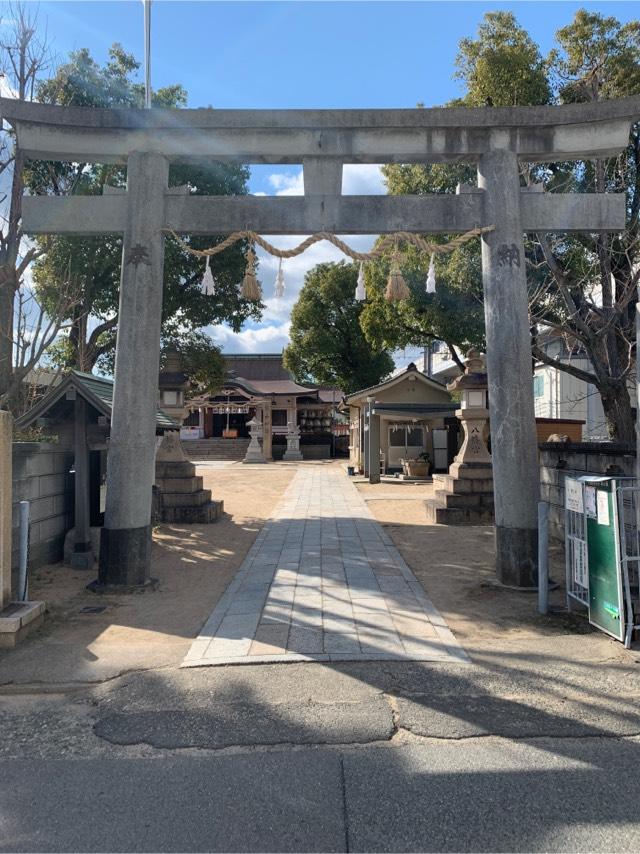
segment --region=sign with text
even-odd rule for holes
[[[583,494],[583,487],[581,482],[573,478],[565,478],[565,508],[573,512],[584,513]]]

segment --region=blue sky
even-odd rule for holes
[[[511,9],[545,53],[551,48],[555,31],[569,22],[578,8],[585,8],[628,21],[638,17],[638,2],[575,3],[571,2],[303,2],[191,2],[187,0],[154,0],[152,7],[152,80],[154,87],[181,82],[189,92],[189,106],[227,108],[288,108],[411,107],[421,100],[427,106],[438,105],[462,93],[459,84],[452,78],[459,39],[473,35],[486,11]],[[117,41],[142,60],[143,52],[143,8],[140,0],[78,2],[39,2],[39,13],[58,63],[72,50],[86,46],[98,61],[105,61],[110,44]],[[268,298],[263,323],[249,327],[237,336],[222,327],[211,331],[226,351],[279,351],[286,342],[289,311],[305,272],[319,261],[341,257],[322,246],[285,266],[287,297],[282,303]],[[302,191],[299,168],[254,167],[250,190],[259,193],[296,193]],[[348,169],[343,192],[384,192],[376,167]],[[273,259],[262,259],[260,273],[267,296],[272,290],[276,266]],[[278,245],[290,245],[297,241],[281,238]],[[2,4],[4,17],[9,13],[6,4]],[[350,241],[364,246],[367,240]]]

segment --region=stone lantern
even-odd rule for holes
[[[489,416],[487,393],[488,385],[484,358],[475,350],[470,350],[467,355],[464,373],[447,386],[448,390],[461,392],[461,405],[455,414],[462,424],[464,431],[464,441],[447,475],[433,475],[434,497],[425,501],[429,521],[445,524],[489,524],[493,522],[494,514],[492,461],[485,439]]]
[[[287,436],[286,434],[287,447],[283,457],[283,461],[301,461],[303,458],[300,448],[300,428],[292,421],[288,421],[287,428]]]
[[[182,360],[178,351],[174,348],[169,348],[166,354],[164,367],[159,376],[159,405],[162,410],[180,425],[189,413],[189,409],[186,405],[186,397],[190,387],[190,381],[182,369]]]
[[[450,469],[450,474],[458,475],[465,466],[491,467],[491,458],[485,440],[485,435],[489,417],[487,396],[488,390],[486,368],[483,357],[476,350],[470,350],[467,355],[464,373],[447,386],[449,391],[461,391],[461,408],[454,413],[462,423],[464,431],[464,442]]]
[[[246,423],[250,433],[250,441],[243,463],[267,463],[258,439],[261,431],[261,423],[254,417]]]

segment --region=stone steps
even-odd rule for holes
[[[216,521],[222,516],[223,510],[223,501],[211,500],[199,506],[190,507],[186,506],[175,507],[163,506],[163,521],[170,524],[172,523],[187,524],[193,523],[208,524]]]
[[[211,490],[203,489],[203,477],[195,474],[195,464],[184,458],[181,444],[177,438],[165,438],[159,450],[157,462],[154,492],[154,518],[165,523],[210,523],[219,519],[223,511],[223,502],[212,500]]]
[[[156,477],[156,485],[162,493],[177,493],[181,494],[197,492],[203,489],[203,476],[188,476],[186,477]]]
[[[213,438],[204,440],[186,441],[181,444],[185,454],[190,460],[232,460],[242,460],[246,454],[250,442],[249,438],[231,439]]]
[[[450,493],[463,494],[474,492],[487,493],[493,493],[493,478],[464,479],[455,477],[449,474],[433,474],[433,484],[435,490],[442,490]]]
[[[442,505],[447,508],[487,510],[493,512],[494,502],[493,492],[487,493],[471,493],[465,492],[457,493],[444,490],[435,490],[435,499]]]
[[[425,507],[427,519],[431,524],[460,525],[491,525],[494,521],[494,515],[492,510],[476,508],[472,508],[448,507],[443,505],[436,499],[425,499]]]
[[[162,504],[163,508],[178,507],[199,507],[206,504],[211,501],[211,490],[200,489],[196,491],[188,493],[183,493],[171,492],[162,494]]]
[[[460,525],[485,525],[492,524],[494,520],[494,505],[493,482],[491,475],[491,468],[484,464],[459,464],[453,463],[448,474],[437,474],[433,475],[434,493],[433,497],[425,500],[425,510],[428,521],[433,524]]]

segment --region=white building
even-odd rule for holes
[[[585,441],[608,439],[607,425],[600,395],[594,386],[563,371],[537,361],[533,369],[534,402],[536,418],[564,421],[584,421],[582,434]],[[425,348],[423,371],[439,381],[448,383],[461,372],[444,342],[435,341],[430,352]],[[564,363],[569,363],[586,371],[591,371],[590,361],[583,354],[569,352],[563,339],[556,336],[550,336],[544,340],[538,340],[550,357]],[[629,382],[632,407],[636,405],[635,383]]]

